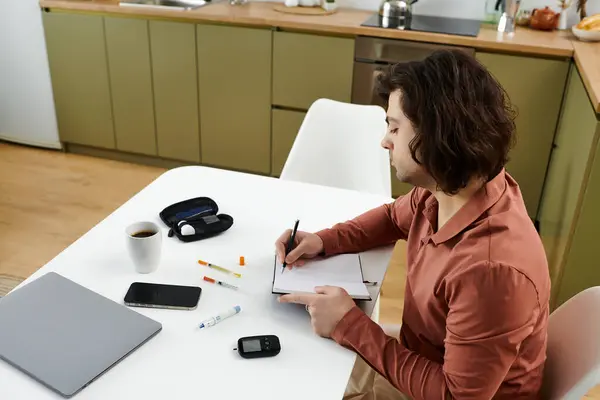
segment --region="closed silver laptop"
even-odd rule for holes
[[[54,272],[50,272],[0,299],[0,358],[65,397],[71,397],[163,329],[161,324],[102,296]]]

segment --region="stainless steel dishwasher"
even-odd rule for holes
[[[353,74],[352,102],[356,104],[363,104],[367,105],[374,104],[384,106],[383,102],[378,98],[375,87],[375,79],[387,65],[403,62],[421,60],[439,49],[459,49],[471,54],[475,53],[474,49],[470,48],[417,42],[401,40],[359,36],[355,41],[354,67]]]

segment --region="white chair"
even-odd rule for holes
[[[289,180],[348,189],[391,197],[390,164],[388,152],[381,147],[380,143],[387,130],[385,110],[377,105],[360,105],[341,102],[328,99],[318,99],[311,105],[303,122],[279,178]],[[376,322],[379,317],[379,297],[378,297],[371,317]]]
[[[592,388],[600,383],[600,285],[582,291],[557,308],[549,317],[547,358],[545,366],[543,389],[544,399],[553,400],[579,400]]]
[[[285,164],[280,177],[282,179],[348,189],[391,197],[390,165],[388,152],[379,145],[387,129],[385,120],[386,114],[382,107],[374,105],[357,105],[326,99],[319,99],[312,104],[302,124]]]

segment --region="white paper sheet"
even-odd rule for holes
[[[282,273],[282,263],[276,262],[275,266],[273,292],[278,293],[284,293],[303,292],[314,293],[315,286],[323,286],[325,285],[343,287],[353,298],[362,299],[371,299],[366,286],[363,282],[363,277],[361,268],[360,257],[356,254],[344,254],[322,259],[308,261],[305,265],[293,268],[292,271],[286,268]]]

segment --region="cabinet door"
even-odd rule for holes
[[[352,80],[354,47],[354,39],[285,32],[275,32],[273,47],[273,104],[283,106],[307,110],[314,101],[320,98],[327,98],[347,102],[351,101]]]
[[[558,129],[555,140],[555,147],[552,153],[540,206],[539,220],[540,224],[540,234],[545,246],[552,278],[553,286],[557,283],[558,275],[564,260],[567,243],[570,239],[576,212],[580,207],[581,199],[589,173],[590,159],[593,157],[597,139],[595,132],[597,123],[595,114],[590,105],[585,88],[577,70],[573,68],[570,76]]]
[[[305,117],[306,113],[302,112],[292,111],[287,110],[273,109],[272,112],[272,175],[276,177],[280,175],[299,130]]]
[[[58,124],[60,139],[65,142],[111,149],[115,147],[105,46],[103,20],[101,16],[62,13],[58,12],[43,12],[43,19],[48,57]]]
[[[152,155],[157,155],[155,128],[151,70],[148,25],[148,21],[140,19],[131,19],[116,17],[105,17],[106,37],[115,131],[117,149],[128,152]]]
[[[200,161],[199,114],[196,55],[195,24],[164,21],[150,21],[150,35],[155,114],[158,155],[167,158],[196,162]]]
[[[600,271],[596,265],[600,255],[597,244],[598,230],[600,195],[600,150],[598,146],[598,138],[600,134],[600,126],[580,76],[574,67],[569,80],[562,114],[555,142],[556,147],[552,154],[540,210],[540,233],[545,246],[551,271],[554,305],[558,306],[578,292],[593,285],[600,285]]]
[[[270,96],[271,78],[271,30],[240,27],[209,25],[197,25],[199,93],[200,99],[201,154],[203,163],[221,167],[266,174],[270,174],[271,164],[270,128],[271,110]]]
[[[600,143],[596,142],[593,158],[593,163],[590,170],[589,179],[585,188],[580,210],[573,231],[572,243],[567,253],[562,277],[558,282],[560,286],[555,305],[560,305],[579,292],[590,287],[600,285],[600,270],[597,263],[600,258],[600,249],[598,245],[598,238],[600,234],[600,210],[598,206],[600,202]],[[600,121],[595,126],[595,136],[600,135]]]
[[[568,60],[546,59],[486,53],[478,53],[477,57],[498,80],[507,92],[518,113],[516,124],[516,144],[510,154],[510,160],[506,169],[518,181],[530,217],[536,218],[544,180],[552,146],[569,66]]]

